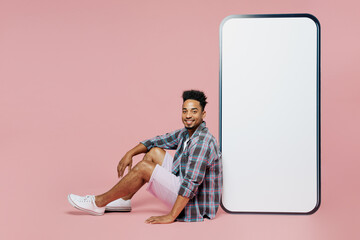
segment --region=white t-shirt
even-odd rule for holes
[[[184,147],[183,151],[185,151],[185,149],[190,138],[187,138],[187,139],[184,144]]]

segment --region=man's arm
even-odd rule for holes
[[[198,188],[202,183],[204,179],[207,169],[212,159],[210,155],[211,150],[207,142],[203,141],[199,141],[192,144],[189,148],[189,152],[188,161],[186,166],[185,175],[182,180],[183,180],[178,193],[180,195],[191,199],[196,195]]]
[[[180,132],[181,134],[182,129],[179,129],[172,132],[164,134],[165,135],[160,135],[150,139],[142,141],[135,147],[127,152],[124,156],[120,161],[117,168],[119,178],[123,176],[126,167],[129,167],[129,171],[131,170],[132,164],[132,157],[141,153],[145,153],[149,151],[152,147],[158,147],[166,149],[176,149],[178,145],[179,139],[178,139]]]
[[[132,164],[132,157],[133,157],[141,153],[145,153],[148,151],[146,146],[141,143],[139,143],[139,144],[127,152],[124,156],[120,161],[117,168],[118,173],[118,177],[122,177],[126,167],[129,167],[129,171],[131,170]]]
[[[165,149],[169,149],[176,150],[179,142],[179,135],[183,130],[184,129],[179,129],[172,132],[164,134],[165,135],[160,135],[150,139],[142,141],[141,143],[145,145],[145,147],[149,150],[153,147],[159,147]]]
[[[184,197],[180,195],[179,194],[174,205],[172,209],[169,214],[161,216],[153,216],[149,218],[145,221],[146,223],[155,224],[159,224],[170,223],[174,222],[177,217],[185,207],[189,201],[189,198]]]

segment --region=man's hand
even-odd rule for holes
[[[127,166],[129,168],[128,171],[130,171],[132,166],[132,157],[131,155],[127,153],[120,161],[117,167],[118,175],[119,178],[122,177]]]
[[[187,204],[189,202],[189,198],[184,197],[180,195],[178,195],[173,207],[169,214],[162,216],[153,216],[149,218],[145,221],[145,223],[152,224],[159,224],[170,223],[174,222],[177,217]]]
[[[176,218],[175,218],[170,214],[166,215],[160,216],[153,216],[149,218],[145,221],[145,223],[152,224],[165,224],[172,223],[174,222]]]

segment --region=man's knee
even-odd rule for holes
[[[151,161],[155,163],[160,163],[164,159],[166,152],[166,151],[161,148],[157,147],[153,147],[146,153],[143,160]]]
[[[135,167],[131,170],[133,171],[139,175],[144,179],[147,181],[150,179],[152,173],[155,168],[156,164],[150,161],[140,161],[139,163],[135,165]]]

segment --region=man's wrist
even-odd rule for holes
[[[130,150],[125,154],[125,155],[132,158],[133,157],[135,156],[133,152]]]
[[[176,219],[178,215],[176,215],[176,212],[175,214],[172,210],[169,214],[169,217],[170,215],[172,219],[175,220]]]

